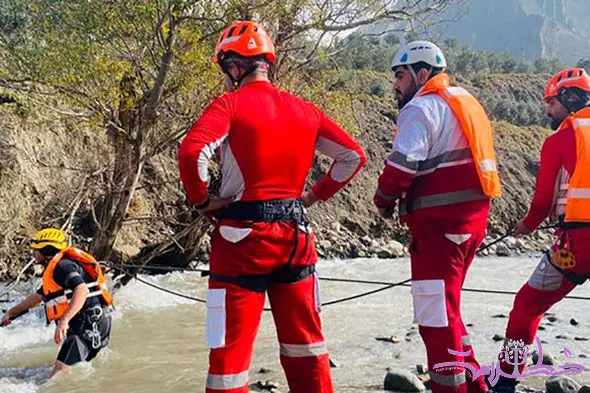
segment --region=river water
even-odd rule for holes
[[[115,294],[116,309],[110,346],[92,362],[76,366],[71,371],[49,379],[49,374],[58,349],[52,340],[54,328],[45,326],[40,309],[21,318],[8,327],[0,329],[0,393],[71,393],[120,392],[147,393],[204,391],[204,381],[207,369],[207,352],[204,334],[205,307],[201,304],[162,292],[134,280]],[[412,322],[412,304],[409,287],[398,287],[349,302],[323,307],[322,320],[331,356],[340,365],[331,371],[336,392],[357,393],[382,391],[386,368],[412,372],[418,363],[425,363],[425,350]],[[590,341],[575,341],[574,337],[590,339],[590,302],[583,300],[565,300],[550,310],[559,320],[552,325],[544,321],[545,329],[539,335],[545,342],[542,350],[554,353],[558,365],[574,361],[590,368]],[[503,334],[507,319],[491,317],[496,314],[508,314],[514,296],[464,292],[462,306],[465,323],[474,325],[468,329],[480,363],[490,364],[502,344],[492,341],[493,334]],[[517,290],[537,264],[538,255],[528,257],[476,259],[464,287],[502,290]],[[404,258],[388,260],[368,259],[340,260],[324,260],[317,266],[321,276],[387,281],[401,281],[409,277],[409,259]],[[275,331],[270,313],[265,313],[257,339],[250,375],[250,383],[269,380],[278,382],[283,392],[288,391],[280,366]],[[197,272],[169,274],[142,278],[158,285],[201,298],[206,298],[206,281]],[[327,301],[374,289],[373,285],[321,281],[322,301]],[[580,375],[568,375],[579,382],[590,384],[590,370]],[[544,379],[532,378],[524,381],[526,385],[539,388],[544,387]],[[404,339],[401,343],[394,344],[374,339],[398,335]],[[587,287],[578,287],[571,295],[589,296]],[[573,358],[566,358],[562,352],[565,346],[573,353]],[[25,285],[16,299],[21,298],[30,285]],[[580,324],[572,326],[569,322],[574,316]],[[258,372],[262,367],[271,371],[263,375]],[[0,304],[4,309],[11,304]]]

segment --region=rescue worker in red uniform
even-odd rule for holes
[[[56,326],[54,338],[55,343],[61,346],[56,362],[52,371],[52,375],[82,361],[90,361],[104,348],[108,345],[111,329],[111,317],[109,313],[114,304],[101,269],[95,258],[82,250],[69,246],[64,232],[59,229],[47,228],[38,232],[31,243],[35,260],[45,266],[42,286],[37,293],[31,295],[5,313],[0,322],[0,326],[6,326],[15,318],[44,301],[47,323],[55,322]]]
[[[547,105],[546,112],[551,121],[551,128],[557,131],[545,140],[541,150],[540,166],[537,176],[535,193],[528,213],[515,228],[515,235],[526,235],[532,233],[548,216],[552,222],[557,220],[556,241],[543,256],[534,272],[515,297],[506,331],[506,340],[523,340],[525,345],[532,345],[540,322],[545,312],[562,299],[577,286],[585,282],[590,275],[590,192],[590,77],[583,68],[567,68],[554,75],[545,88],[544,101]],[[502,376],[493,388],[496,392],[513,393],[518,382],[515,378]],[[510,376],[513,372],[514,366],[501,361],[502,371]],[[518,369],[521,374],[526,366],[523,362]]]
[[[429,41],[414,41],[403,46],[393,58],[394,86],[400,111],[392,151],[385,162],[385,167],[379,179],[374,201],[382,217],[391,218],[397,202],[401,221],[407,224],[412,236],[410,247],[412,288],[414,318],[426,348],[433,393],[471,393],[486,392],[488,388],[482,375],[474,381],[464,368],[434,368],[435,364],[445,362],[466,362],[479,369],[460,310],[461,289],[475,254],[485,235],[491,198],[499,196],[501,192],[490,123],[485,112],[476,99],[463,88],[450,86],[449,76],[445,74],[446,60],[440,49]]]
[[[201,213],[210,217],[216,222],[211,241],[209,289],[207,303],[206,337],[210,353],[206,392],[248,392],[248,369],[267,291],[280,345],[280,358],[291,393],[333,393],[327,346],[321,327],[317,277],[314,267],[318,259],[315,248],[314,237],[305,209],[318,201],[326,201],[353,179],[366,160],[363,150],[345,131],[313,105],[274,86],[268,79],[269,66],[275,62],[274,46],[263,26],[252,21],[238,21],[224,30],[217,43],[214,60],[222,69],[229,92],[213,100],[190,130],[179,147],[179,172],[188,199]],[[303,192],[316,150],[332,158],[333,162],[327,174],[308,191]],[[208,197],[208,162],[215,153],[220,157],[222,178],[218,199]]]

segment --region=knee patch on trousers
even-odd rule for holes
[[[448,321],[445,294],[445,285],[444,280],[419,280],[417,281],[412,281],[411,288],[411,292],[413,297],[414,315],[414,322],[425,327],[448,327]]]
[[[226,289],[209,289],[207,301],[206,333],[206,341],[209,349],[220,348],[225,347],[226,323],[226,314],[225,305]]]
[[[529,278],[528,283],[532,288],[544,291],[554,291],[560,288],[562,284],[563,276],[549,261],[547,254],[544,254],[535,270]]]

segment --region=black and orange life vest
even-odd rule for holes
[[[65,289],[56,283],[53,277],[55,269],[59,263],[64,257],[71,260],[76,263],[84,269],[94,281],[87,284],[90,292],[88,297],[100,296],[105,306],[110,307],[114,306],[112,296],[108,290],[102,270],[96,259],[88,253],[73,247],[69,247],[61,251],[51,259],[44,271],[42,288],[45,299],[45,311],[48,323],[61,319],[69,307],[69,303],[73,293],[71,290]]]

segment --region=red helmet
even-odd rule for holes
[[[275,51],[273,43],[266,30],[261,24],[253,21],[237,21],[225,29],[218,40],[215,51],[214,63],[220,63],[228,52],[234,52],[242,56],[247,57],[263,55],[273,64],[276,60]]]
[[[546,103],[549,98],[558,96],[560,89],[576,87],[582,90],[590,93],[590,77],[583,68],[567,68],[560,71],[551,78],[545,89],[545,94],[543,99]]]

